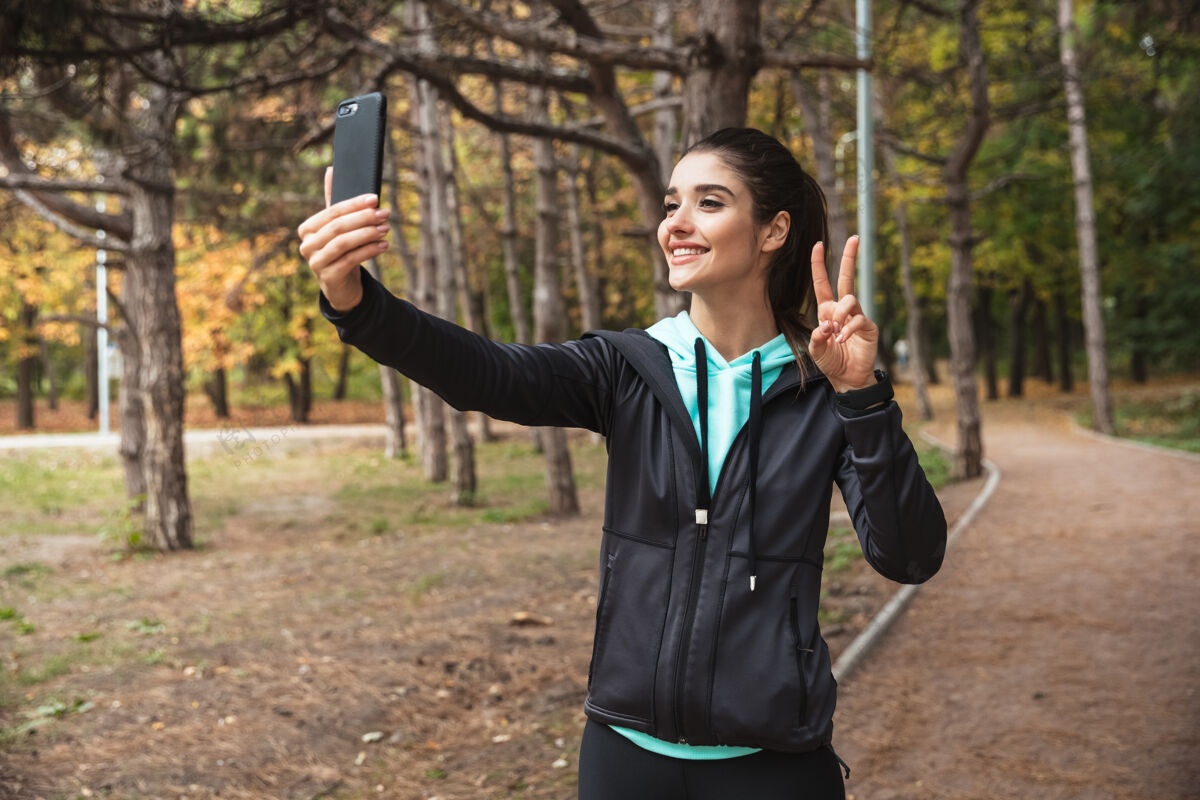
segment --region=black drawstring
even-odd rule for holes
[[[759,442],[761,436],[762,396],[762,377],[760,353],[755,350],[752,362],[752,378],[748,434],[750,451],[749,512],[749,555],[750,591],[756,590],[757,568],[755,537],[755,513]],[[709,496],[707,408],[708,402],[707,379],[707,357],[703,339],[697,336],[695,343],[697,392],[702,456],[701,473],[697,488],[696,520],[701,538],[707,535]]]
[[[761,412],[762,377],[759,351],[754,351],[752,366],[752,379],[749,420],[750,473],[749,492],[749,557],[750,591],[755,591],[757,573],[755,533],[756,488],[757,478],[759,441],[761,437]]]
[[[707,416],[708,395],[707,388],[707,359],[705,346],[702,338],[698,336],[695,340],[696,376],[699,414],[700,420],[702,457],[701,462],[701,473],[697,488],[696,520],[701,538],[705,537],[707,532],[709,503],[710,502]]]

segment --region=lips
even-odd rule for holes
[[[709,248],[690,241],[679,242],[671,243],[668,248],[670,255],[670,261],[672,265],[680,265],[685,264],[710,251]]]

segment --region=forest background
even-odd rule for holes
[[[877,2],[870,61],[855,58],[853,3],[845,2],[460,2],[139,2],[19,1],[0,26],[0,397],[12,397],[17,429],[38,429],[38,402],[82,401],[94,420],[97,404],[95,263],[106,251],[112,316],[106,327],[120,352],[116,417],[128,495],[158,550],[187,549],[193,539],[182,439],[186,406],[209,405],[219,425],[239,409],[285,404],[292,423],[308,422],[315,399],[378,402],[392,432],[388,455],[406,453],[412,419],[426,479],[450,482],[457,502],[473,502],[475,468],[467,419],[341,344],[317,312],[315,281],[297,254],[296,224],[322,205],[320,176],[331,159],[332,109],[341,98],[381,89],[391,99],[383,204],[393,206],[394,248],[369,265],[394,292],[497,340],[556,341],[595,327],[645,326],[687,302],[669,289],[653,234],[666,178],[683,147],[718,126],[748,124],[785,140],[821,182],[829,201],[832,253],[839,253],[855,217],[855,68],[874,74],[878,257],[875,300],[884,367],[895,367],[899,341],[920,401],[926,382],[953,380],[964,449],[957,468],[966,476],[979,473],[978,375],[986,397],[1021,396],[1027,376],[1070,389],[1088,376],[1106,393],[1109,371],[1137,381],[1200,367],[1198,248],[1200,241],[1200,120],[1195,13],[1172,2]],[[1094,208],[1094,259],[1077,242],[1078,176],[1068,143],[1069,48],[1077,60]],[[541,431],[551,513],[578,509],[563,433]],[[1085,321],[1088,269],[1096,273],[1095,324]],[[1112,409],[1101,407],[1096,427],[1111,428]]]

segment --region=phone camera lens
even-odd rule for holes
[[[346,117],[354,114],[357,109],[358,105],[357,103],[349,103],[338,108],[338,117]]]

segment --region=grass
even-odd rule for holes
[[[1178,391],[1164,390],[1161,396],[1151,400],[1141,399],[1136,401],[1118,402],[1113,416],[1117,435],[1150,444],[1192,452],[1200,454],[1200,390],[1189,388]],[[1092,414],[1089,410],[1079,415],[1077,421],[1089,429],[1092,425]]]

